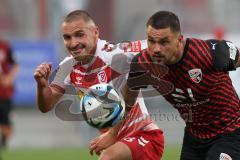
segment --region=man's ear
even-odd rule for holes
[[[97,25],[95,28],[95,33],[98,38],[99,36],[99,27]]]
[[[179,34],[177,38],[177,44],[179,48],[184,48],[184,38],[182,34]]]
[[[183,42],[183,35],[181,34],[179,34],[178,39],[179,44],[182,44]]]

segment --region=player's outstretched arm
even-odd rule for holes
[[[34,73],[34,77],[37,83],[37,92],[36,96],[37,100],[37,104],[41,112],[45,113],[51,110],[62,95],[62,94],[50,87],[48,82],[51,71],[51,64],[47,63],[41,63],[36,69]]]
[[[117,136],[120,129],[123,124],[122,124],[124,121],[124,119],[121,121],[115,126],[108,130],[109,131],[96,138],[91,141],[89,147],[90,153],[92,156],[94,151],[97,155],[100,155],[101,151],[113,145],[117,140]],[[130,111],[132,106],[134,105],[138,95],[139,91],[140,90],[131,90],[126,83],[122,90],[122,94],[125,101],[126,109],[125,116],[126,118],[129,111]]]
[[[126,83],[122,89],[122,92],[123,98],[125,102],[127,108],[130,107],[131,107],[135,104],[137,97],[139,93],[139,90],[138,89],[134,90],[130,89]]]
[[[114,144],[117,140],[117,136],[116,131],[118,131],[120,126],[122,125],[122,122],[119,122],[117,125],[110,129],[106,132],[90,141],[89,150],[90,154],[93,155],[94,151],[96,155],[100,155],[102,151],[108,148]]]

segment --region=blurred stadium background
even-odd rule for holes
[[[3,160],[17,160],[44,159],[73,160],[96,159],[96,157],[91,157],[87,152],[88,141],[97,135],[97,131],[89,127],[83,122],[64,121],[57,118],[54,112],[43,114],[38,111],[35,104],[35,83],[33,79],[33,72],[36,66],[44,61],[52,62],[54,66],[67,55],[62,42],[60,29],[61,23],[66,14],[75,9],[83,9],[88,10],[100,28],[101,38],[111,41],[119,42],[123,40],[130,40],[145,39],[145,24],[149,16],[159,10],[171,10],[178,14],[181,21],[182,29],[185,36],[204,38],[220,38],[231,40],[240,47],[240,20],[238,17],[240,9],[240,0],[234,0],[147,0],[55,0],[0,0],[0,31],[1,39],[5,39],[10,41],[14,49],[14,54],[21,67],[19,75],[16,82],[16,93],[14,99],[15,109],[12,114],[14,130],[14,133],[10,141],[8,150],[4,150],[1,155]],[[179,159],[180,148],[182,140],[184,125],[178,113],[160,97],[156,97],[145,101],[150,105],[149,111],[153,114],[154,119],[159,126],[165,131],[166,152],[163,159],[166,160]],[[240,93],[240,86],[239,81],[240,75],[239,70],[231,74],[233,81],[239,95]]]

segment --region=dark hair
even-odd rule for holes
[[[146,25],[147,27],[150,26],[156,29],[162,29],[170,27],[170,29],[174,32],[179,32],[181,31],[180,26],[180,24],[178,16],[173,13],[169,11],[159,11],[157,12],[150,17]]]
[[[95,24],[92,18],[88,12],[83,10],[76,10],[71,12],[65,17],[64,22],[71,22],[77,19],[81,19],[85,21],[86,22],[93,22],[91,23]]]

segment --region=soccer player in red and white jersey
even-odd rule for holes
[[[240,103],[239,98],[232,84],[228,71],[236,70],[240,65],[239,51],[231,42],[223,40],[206,40],[191,38],[184,39],[181,33],[179,19],[174,13],[167,11],[159,11],[150,17],[147,24],[148,48],[142,51],[133,58],[129,75],[123,96],[125,97],[125,102],[132,105],[138,92],[139,88],[145,87],[151,85],[173,105],[180,113],[186,124],[181,156],[181,160],[231,160],[240,159]]]
[[[130,62],[133,56],[134,52],[137,53],[142,49],[146,48],[146,44],[142,41],[133,42],[128,45],[121,44],[115,45],[109,44],[105,41],[99,39],[99,32],[97,27],[92,19],[86,11],[76,10],[67,15],[62,25],[62,32],[65,46],[71,55],[65,58],[59,65],[54,80],[49,84],[48,82],[51,71],[51,65],[48,63],[42,63],[35,69],[34,77],[37,83],[37,101],[39,108],[42,112],[47,112],[54,108],[54,106],[63,96],[68,85],[73,86],[76,90],[76,92],[81,94],[86,89],[94,84],[103,83],[111,83],[121,94],[121,89],[126,81],[126,76],[130,68]],[[162,156],[164,145],[162,131],[148,118],[148,113],[142,98],[138,98],[134,108],[130,111],[126,117],[118,126],[118,131],[112,139],[107,140],[107,135],[112,134],[111,129],[101,136],[94,139],[90,144],[90,152],[93,153],[100,154],[100,160],[106,160],[110,159],[119,160],[136,160],[140,159],[145,160],[159,160]]]

